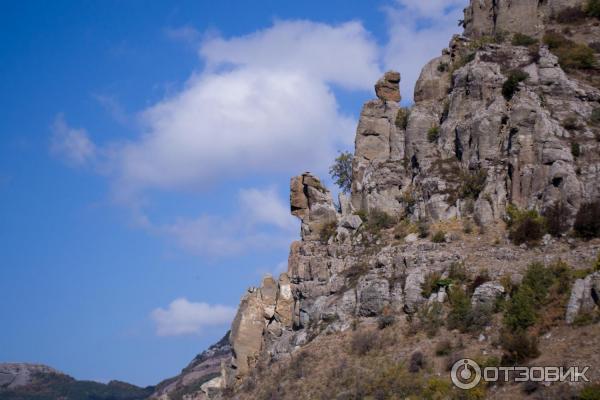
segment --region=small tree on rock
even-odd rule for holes
[[[352,165],[353,155],[349,152],[341,152],[335,160],[334,164],[330,167],[329,172],[336,185],[345,193],[350,193],[352,184]]]

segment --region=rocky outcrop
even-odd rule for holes
[[[494,306],[496,302],[501,296],[505,294],[505,288],[498,282],[486,282],[475,288],[471,299],[471,303],[473,307],[490,307]]]
[[[295,351],[318,336],[348,330],[356,323],[394,314],[409,320],[426,305],[446,302],[446,288],[439,288],[426,299],[423,286],[431,277],[449,277],[450,268],[469,259],[486,260],[482,268],[489,269],[492,280],[476,287],[470,301],[474,307],[490,307],[507,292],[499,282],[501,276],[510,276],[516,284],[524,268],[535,257],[525,249],[501,245],[482,247],[473,255],[465,244],[448,235],[443,243],[433,243],[416,234],[420,220],[449,222],[455,218],[471,218],[483,228],[504,219],[508,204],[543,212],[560,201],[567,209],[562,217],[570,224],[582,203],[600,198],[600,143],[596,138],[599,130],[589,122],[593,111],[599,107],[600,91],[564,73],[555,55],[546,47],[513,46],[510,41],[481,40],[485,36],[507,31],[539,35],[551,22],[550,16],[572,2],[561,1],[533,2],[473,0],[465,12],[465,35],[453,37],[446,49],[424,67],[415,88],[415,104],[409,108],[400,107],[399,74],[390,70],[375,84],[375,98],[364,103],[356,131],[351,194],[340,196],[339,210],[334,206],[331,195],[318,178],[307,172],[290,180],[291,213],[301,219],[301,240],[291,244],[287,271],[280,278],[266,277],[259,288],[251,288],[242,300],[231,331],[232,358],[222,366],[224,385],[236,385],[258,364],[290,359]],[[597,281],[589,278],[576,283],[566,316],[569,322],[597,302]],[[381,212],[414,228],[394,237],[373,233],[375,223],[369,218]],[[589,258],[599,249],[586,246],[584,258],[574,247],[554,254],[555,261],[567,251],[577,253],[577,263]],[[504,85],[517,70],[523,78],[507,92]],[[581,143],[584,154],[574,156],[573,143]],[[545,240],[546,259],[556,240]],[[565,122],[577,121],[575,130]],[[521,271],[510,269],[520,263]]]
[[[572,289],[570,298],[567,307],[565,319],[568,324],[571,324],[575,321],[577,317],[583,314],[589,314],[600,307],[600,272],[596,272],[583,279],[577,279],[574,284]]]
[[[334,206],[331,194],[322,184],[319,179],[308,172],[291,179],[290,190],[290,201],[292,214],[301,220],[301,234],[303,239],[308,240],[314,240],[319,238],[321,232],[329,223],[336,223],[338,218],[337,211]]]
[[[259,360],[262,351],[266,349],[266,343],[274,340],[283,336],[289,336],[293,325],[294,315],[294,302],[290,280],[284,272],[277,281],[269,275],[264,278],[260,288],[251,288],[243,298],[239,307],[231,329],[230,341],[233,353],[229,366],[230,370],[226,372],[226,378],[228,382],[232,382],[236,379],[245,375],[254,367]]]
[[[11,389],[17,388],[21,386],[26,386],[32,383],[36,374],[58,374],[62,375],[62,373],[48,366],[38,364],[16,363],[0,363],[0,388]]]
[[[401,78],[400,73],[395,71],[387,71],[383,77],[379,79],[375,85],[375,91],[378,98],[384,101],[400,102],[401,98],[399,85]]]
[[[229,341],[229,331],[223,338],[195,357],[186,368],[184,368],[178,376],[166,380],[157,385],[150,399],[155,399],[168,400],[179,396],[186,395],[195,396],[192,398],[202,399],[206,399],[208,395],[208,391],[217,387],[221,387],[221,367],[222,363],[231,359],[232,353],[231,347]]]
[[[464,27],[466,36],[476,37],[487,35],[493,35],[504,32],[517,32],[534,36],[538,36],[542,34],[553,16],[568,7],[583,7],[586,2],[585,0],[549,0],[545,1],[533,0],[471,0],[469,5],[465,10]]]

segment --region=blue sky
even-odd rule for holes
[[[383,70],[391,68],[401,71],[403,103],[410,104],[414,82],[422,65],[447,45],[466,2],[433,0],[294,2],[108,1],[4,2],[0,22],[0,241],[0,362],[18,361],[46,363],[80,379],[120,379],[144,386],[176,374],[199,352],[218,339],[226,330],[245,288],[258,284],[263,273],[280,273],[285,267],[290,241],[298,238],[298,223],[287,213],[289,177],[309,169],[323,177],[337,150],[352,150],[355,126],[362,103],[373,97],[372,86]]]

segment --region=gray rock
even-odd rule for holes
[[[486,282],[475,288],[474,292],[472,296],[471,301],[472,306],[492,306],[498,298],[502,296],[505,292],[505,288],[498,282],[492,281],[490,282]]]

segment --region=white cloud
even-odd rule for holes
[[[269,224],[285,230],[294,230],[298,228],[297,219],[291,215],[290,208],[287,202],[282,201],[274,187],[264,190],[260,190],[255,188],[249,189],[242,189],[240,192],[240,200],[243,214],[247,219],[253,223],[262,224]]]
[[[81,166],[93,160],[96,155],[96,148],[94,144],[90,139],[85,129],[77,129],[69,126],[66,121],[63,114],[58,114],[52,126],[52,130],[53,134],[51,138],[50,150],[53,154],[62,159],[69,164],[73,166]]]
[[[277,21],[273,27],[244,36],[230,39],[214,38],[204,43],[200,50],[201,56],[206,59],[210,69],[214,69],[225,64],[232,64],[237,66],[282,71],[290,71],[308,76],[313,80],[332,83],[351,89],[371,89],[380,72],[378,61],[380,52],[370,35],[359,22],[354,21],[335,26],[307,21]]]
[[[170,303],[166,309],[158,308],[152,311],[151,316],[156,325],[156,333],[160,336],[174,336],[181,335],[198,334],[208,327],[225,325],[230,324],[235,315],[236,309],[232,307],[221,305],[212,305],[201,302],[199,303],[191,302],[184,298],[178,298]]]
[[[212,37],[204,41],[199,51],[208,68],[189,79],[183,90],[142,112],[141,117],[145,131],[138,139],[120,148],[116,156],[118,188],[134,192],[148,188],[199,187],[214,180],[280,171],[290,174],[305,170],[324,171],[339,147],[352,143],[355,124],[353,119],[341,113],[330,85],[334,84],[351,89],[371,89],[379,73],[377,47],[365,29],[357,21],[335,26],[303,21],[275,22],[272,27],[250,35],[228,39]]]
[[[384,61],[386,68],[400,71],[402,75],[401,89],[403,98],[412,101],[413,97],[414,87],[423,66],[433,58],[439,56],[443,48],[447,46],[453,34],[460,33],[461,29],[458,25],[458,20],[463,18],[462,10],[467,4],[467,0],[433,0],[429,1],[415,0],[397,0],[393,6],[385,8],[388,21],[389,39],[384,51]]]
[[[186,25],[178,27],[170,27],[165,29],[165,33],[168,38],[172,40],[181,41],[191,45],[196,44],[199,42],[201,36],[200,32],[193,27],[189,25]]]
[[[149,226],[149,220],[145,220],[147,228],[173,239],[178,246],[192,253],[204,256],[217,257],[234,256],[244,252],[273,249],[283,249],[288,247],[290,242],[295,238],[299,229],[297,220],[290,215],[289,209],[278,196],[274,188],[263,190],[252,188],[241,190],[239,194],[240,209],[229,216],[202,215],[194,219],[187,219],[181,218],[170,224],[162,226]]]

